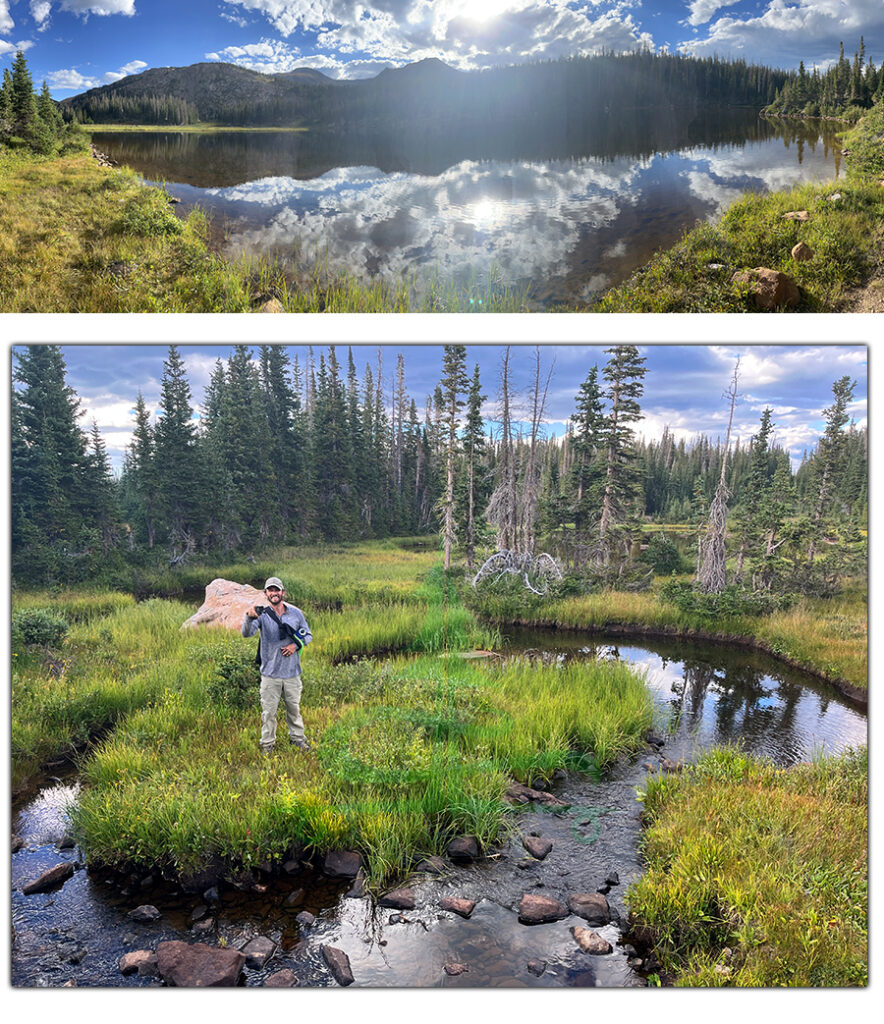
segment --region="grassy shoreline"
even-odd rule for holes
[[[85,124],[80,126],[83,131],[90,135],[106,132],[115,133],[209,133],[303,133],[309,131],[307,127],[293,126],[237,126],[206,123],[183,125],[140,125],[118,124]]]

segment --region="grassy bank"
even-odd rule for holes
[[[801,290],[801,301],[796,311],[835,312],[845,309],[852,300],[851,293],[881,272],[884,231],[884,142],[884,107],[878,107],[867,115],[844,139],[849,153],[846,179],[824,184],[812,184],[766,195],[748,195],[728,208],[715,224],[704,224],[686,233],[679,243],[658,254],[623,285],[606,293],[592,309],[598,312],[745,312],[756,308],[746,286],[732,282],[735,272],[762,266],[780,271],[795,279]],[[792,247],[803,241],[815,254],[806,262],[792,257]],[[805,210],[811,215],[807,222],[785,219],[785,213]]]
[[[51,609],[73,623],[60,650],[52,654],[32,648],[16,653],[13,675],[13,785],[18,786],[46,760],[70,752],[101,730],[113,729],[83,762],[85,786],[75,817],[78,838],[91,860],[114,865],[162,866],[174,873],[222,863],[250,865],[282,859],[294,847],[320,851],[347,845],[365,852],[375,884],[394,878],[422,855],[440,853],[455,834],[474,833],[487,848],[507,829],[509,813],[502,796],[511,777],[526,781],[569,767],[597,770],[640,745],[653,713],[644,683],[621,665],[577,666],[567,669],[493,665],[457,658],[456,651],[499,643],[443,586],[442,572],[426,565],[427,553],[381,545],[350,549],[352,603],[316,610],[303,601],[316,639],[304,653],[304,714],[315,751],[306,755],[287,747],[284,736],[270,761],[260,754],[254,643],[229,630],[179,630],[193,608],[157,597],[137,604],[108,595],[58,595]],[[343,592],[324,551],[299,550],[290,563],[273,563],[290,587],[296,570],[325,599]],[[374,603],[355,583],[372,553],[378,556],[378,575],[409,594],[405,601]],[[385,662],[352,661],[375,652],[412,654]],[[34,595],[15,594],[16,612],[40,607]]]
[[[665,982],[687,987],[855,986],[868,984],[867,753],[863,750],[783,770],[732,751],[712,751],[679,777],[657,777],[650,782],[645,797],[647,825],[642,844],[648,870],[627,894],[636,935],[653,946]]]
[[[501,285],[458,288],[435,279],[364,283],[351,274],[331,272],[318,263],[287,271],[270,260],[226,261],[210,249],[207,217],[197,209],[181,220],[163,188],[147,188],[132,170],[102,167],[86,152],[42,158],[0,148],[0,312],[251,312],[273,303],[275,312],[378,312],[465,311],[518,312],[524,308],[523,298]]]
[[[210,123],[199,123],[182,125],[161,125],[151,124],[147,125],[129,124],[90,124],[81,126],[82,130],[91,136],[97,133],[178,133],[197,134],[220,133],[303,133],[309,129],[296,126],[232,126]]]

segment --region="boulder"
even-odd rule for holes
[[[611,919],[610,905],[604,895],[597,893],[579,893],[570,895],[568,903],[569,910],[574,914],[583,918],[591,924],[602,925],[609,923]]]
[[[444,910],[453,912],[464,918],[469,918],[476,906],[475,902],[463,898],[453,897],[446,897],[439,901],[440,908]]]
[[[151,905],[141,905],[128,913],[128,917],[133,920],[140,922],[150,922],[158,920],[162,915],[157,908]]]
[[[409,888],[401,888],[389,892],[380,897],[378,901],[379,906],[401,910],[410,910],[415,908],[415,898],[414,891]]]
[[[268,976],[264,982],[264,987],[278,987],[282,988],[287,987],[294,987],[298,985],[297,979],[293,972],[289,969],[281,969]]]
[[[266,603],[263,592],[247,584],[241,584],[219,578],[206,585],[204,602],[194,614],[182,624],[181,629],[195,628],[199,626],[215,626],[240,631],[245,614],[253,605]]]
[[[806,222],[810,220],[810,213],[806,210],[801,210],[797,211],[786,212],[782,217],[785,219],[801,222]]]
[[[74,873],[74,864],[69,862],[63,862],[45,871],[36,879],[24,885],[21,890],[24,895],[29,895],[48,892],[63,885]]]
[[[160,975],[167,985],[178,987],[232,987],[236,985],[246,959],[241,951],[231,948],[211,947],[202,943],[191,944],[181,941],[173,940],[161,942],[157,949],[157,964]]]
[[[553,847],[553,841],[540,837],[530,835],[523,838],[523,845],[530,855],[538,860],[543,860],[551,851]]]
[[[323,863],[323,870],[326,875],[333,877],[356,878],[362,865],[362,858],[360,853],[353,851],[341,850],[337,851],[330,851],[325,857]]]
[[[609,942],[592,930],[578,926],[571,927],[571,932],[581,949],[585,952],[592,955],[603,955],[611,953],[613,948]]]
[[[355,981],[347,954],[341,950],[331,946],[321,945],[321,952],[335,980],[342,986],[350,985]]]
[[[812,259],[815,254],[813,249],[804,242],[799,242],[792,248],[791,253],[792,257],[797,261],[808,261]]]
[[[313,926],[316,921],[316,916],[305,910],[296,915],[295,920],[301,928],[308,928]]]
[[[350,898],[362,898],[365,894],[365,886],[366,880],[364,870],[360,869],[350,889],[345,893],[345,897]]]
[[[119,969],[122,974],[127,975],[136,973],[140,976],[156,977],[158,973],[157,955],[149,950],[138,950],[126,954],[119,960]]]
[[[271,313],[276,314],[285,312],[284,307],[278,298],[271,298],[259,307],[258,312],[263,313]]]
[[[753,297],[756,307],[760,310],[768,311],[781,308],[793,308],[800,300],[800,292],[794,280],[786,274],[769,268],[758,267],[751,270],[738,271],[732,278],[732,283],[747,287],[748,293]]]
[[[276,944],[270,939],[264,936],[257,936],[252,939],[241,949],[246,958],[246,965],[252,968],[260,969],[264,967],[267,962],[273,954],[276,948]]]
[[[557,899],[527,892],[523,896],[519,906],[518,915],[519,921],[524,924],[537,924],[560,920],[568,915],[568,911]]]
[[[456,838],[449,843],[446,852],[451,860],[462,862],[469,862],[479,857],[479,848],[477,839],[472,836],[462,836]]]

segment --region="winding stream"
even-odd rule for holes
[[[244,969],[245,985],[257,986],[283,967],[292,970],[300,986],[334,986],[319,947],[326,943],[347,953],[358,987],[484,987],[643,986],[632,948],[622,943],[617,920],[626,921],[625,889],[641,872],[636,852],[640,807],[634,791],[664,758],[689,760],[707,746],[740,740],[745,748],[785,767],[808,759],[817,751],[833,753],[867,742],[866,713],[828,686],[759,654],[683,642],[629,641],[571,633],[511,631],[509,652],[551,660],[618,658],[644,671],[655,697],[665,746],[619,765],[600,782],[574,775],[555,784],[554,793],[569,806],[555,813],[533,803],[518,813],[512,838],[489,860],[414,879],[416,910],[399,912],[377,907],[369,899],[348,896],[349,883],[309,871],[266,880],[266,892],[224,886],[211,910],[216,924],[203,941],[241,947],[256,935],[267,936],[278,945],[266,965]],[[78,850],[58,848],[67,828],[66,808],[76,797],[79,783],[72,777],[54,779],[13,806],[13,830],[26,844],[12,856],[12,985],[21,987],[158,986],[159,980],[120,973],[118,964],[125,952],[150,948],[167,939],[196,940],[191,922],[205,899],[148,876],[132,879],[124,891],[99,873],[79,870],[55,893],[23,896],[21,886],[60,861],[77,862]],[[568,893],[595,892],[613,871],[620,877],[607,894],[615,920],[595,930],[615,947],[609,956],[587,956],[576,945],[569,928],[587,923],[578,917],[531,927],[518,922],[517,909],[523,893],[535,892],[567,902]],[[526,856],[521,839],[533,831],[553,841],[553,851],[543,862]],[[438,908],[444,896],[462,896],[477,903],[469,920]],[[156,905],[162,916],[153,923],[134,923],[127,913],[140,904]],[[467,966],[467,972],[449,977],[443,968],[452,962]],[[311,926],[294,920],[304,909],[317,918]]]

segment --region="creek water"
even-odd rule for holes
[[[707,746],[733,741],[785,767],[810,758],[817,751],[835,753],[866,742],[867,724],[864,711],[816,679],[759,654],[707,645],[589,636],[579,633],[510,631],[507,654],[555,662],[617,658],[642,670],[655,697],[659,733],[666,745],[621,762],[600,781],[573,774],[555,783],[552,791],[567,806],[549,809],[533,803],[515,813],[513,834],[490,859],[411,880],[417,897],[414,912],[380,909],[371,899],[348,896],[349,884],[307,869],[289,876],[267,878],[265,892],[222,885],[210,912],[215,924],[203,941],[240,947],[258,934],[274,940],[277,949],[265,966],[245,968],[244,984],[257,987],[279,968],[290,968],[301,986],[334,986],[320,950],[323,943],[347,952],[358,987],[632,987],[646,984],[619,927],[626,919],[625,889],[642,872],[637,853],[641,807],[635,792],[664,758],[689,760]],[[13,830],[26,844],[12,856],[12,986],[144,987],[161,984],[153,979],[119,973],[120,956],[167,939],[196,940],[191,921],[204,899],[146,874],[122,889],[100,873],[80,869],[55,893],[23,896],[21,886],[61,860],[79,864],[77,849],[58,849],[66,831],[68,807],[77,798],[78,782],[73,774],[51,779],[13,805]],[[517,909],[524,892],[541,893],[567,903],[568,893],[594,892],[615,871],[620,881],[608,893],[613,923],[594,929],[614,946],[611,954],[591,957],[578,949],[569,929],[587,924],[579,916],[531,927],[518,922]],[[553,851],[542,861],[527,856],[521,839],[534,831],[553,841]],[[477,903],[469,920],[438,908],[443,896],[461,896]],[[163,915],[153,923],[134,923],[127,913],[140,904],[153,904]],[[454,962],[468,967],[465,973],[449,976],[443,968]],[[317,920],[304,926],[295,917],[307,909]]]
[[[296,276],[319,267],[348,273],[367,283],[377,279],[409,283],[414,295],[420,295],[432,279],[490,293],[506,287],[525,295],[530,308],[587,303],[607,288],[622,282],[658,249],[675,243],[686,229],[711,218],[744,193],[773,191],[804,182],[837,179],[842,165],[833,130],[826,123],[790,125],[764,120],[746,109],[665,110],[604,119],[577,131],[550,124],[526,130],[471,131],[417,130],[404,134],[211,132],[93,133],[95,146],[152,182],[163,181],[183,212],[196,205],[211,214],[217,243],[226,255],[273,255]]]

